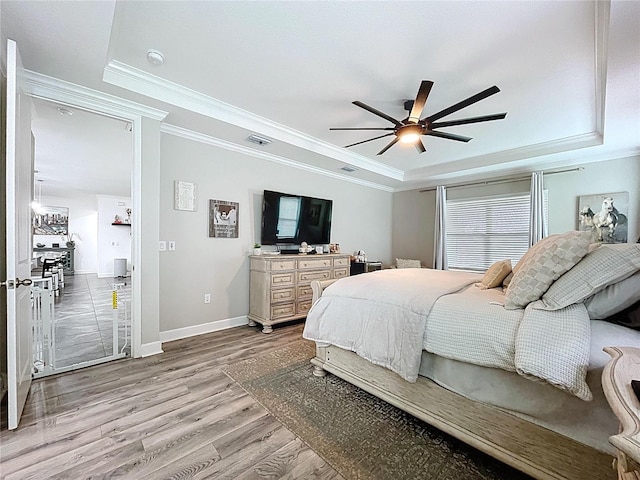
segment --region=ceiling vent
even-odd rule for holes
[[[260,136],[255,134],[252,134],[246,139],[251,142],[262,146],[267,145],[273,142],[273,140],[265,137]]]
[[[341,171],[342,170],[346,172],[350,172],[349,173],[357,171],[357,168],[354,167],[349,165],[344,165],[346,166],[341,167]]]

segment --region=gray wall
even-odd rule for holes
[[[391,220],[392,197],[391,193],[342,181],[167,134],[161,135],[160,219],[160,240],[176,241],[176,252],[160,252],[160,331],[164,332],[242,316],[248,314],[249,294],[249,257],[254,242],[259,242],[262,193],[265,189],[333,199],[332,243],[340,243],[342,253],[350,253],[358,249],[364,249],[370,258],[389,263],[391,256]],[[238,221],[239,239],[208,238],[208,199],[239,202]],[[197,212],[173,210],[173,184],[175,180],[197,183]],[[211,293],[211,304],[204,304],[204,293]]]
[[[578,228],[578,196],[625,191],[629,193],[629,241],[634,242],[640,233],[640,157],[626,158],[586,164],[582,171],[546,175],[544,181],[545,189],[548,189],[549,213],[549,234],[560,233]],[[413,190],[395,193],[393,197],[393,257],[421,259],[426,266],[431,266],[433,261],[433,229],[435,218],[435,191],[420,192]],[[447,188],[448,199],[468,198],[529,191],[529,181],[523,181],[459,188]]]

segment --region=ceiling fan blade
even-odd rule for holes
[[[398,127],[402,126],[401,122],[386,114],[359,101],[354,101],[353,104],[370,112],[376,115],[389,121],[394,124]]]
[[[424,146],[424,145],[420,139],[419,138],[415,144],[415,146],[416,148],[420,154],[425,152],[426,150]]]
[[[431,124],[431,128],[438,128],[454,126],[466,124],[482,122],[503,119],[506,117],[507,113],[500,113],[502,114],[497,114],[481,116],[477,117],[472,117],[464,119],[440,122],[436,122]]]
[[[464,142],[468,142],[473,138],[453,134],[449,133],[434,131],[432,130],[427,132],[424,134],[442,138],[459,141]]]
[[[372,138],[362,141],[347,145],[343,148],[347,148],[364,143],[388,136],[393,135],[393,133],[388,133],[390,134],[387,134]]]
[[[464,108],[473,104],[490,96],[499,92],[500,90],[497,86],[493,86],[483,91],[434,114],[426,118],[425,121],[432,122]]]
[[[377,155],[381,155],[383,154],[396,143],[399,141],[399,137],[395,136],[397,137],[394,139],[386,146],[379,152],[378,151]]]
[[[419,90],[408,118],[408,121],[412,123],[418,123],[423,110],[432,87],[434,83],[431,81],[425,81],[427,80],[421,82]]]
[[[349,131],[370,130],[391,131],[396,129],[393,127],[374,127],[360,128],[356,127],[350,128],[342,128],[338,127],[340,128],[331,128],[328,130],[336,131],[334,130],[341,131]]]

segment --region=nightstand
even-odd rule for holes
[[[372,262],[369,261],[365,262],[351,262],[350,269],[350,274],[351,276],[355,275],[374,271],[382,269],[382,262]]]
[[[612,410],[620,422],[620,434],[610,437],[609,441],[619,451],[614,462],[614,469],[618,470],[618,480],[640,480],[640,401],[636,396],[631,385],[631,380],[640,380],[640,349],[629,347],[607,347],[603,350],[612,357],[605,367],[603,373],[602,384],[605,395]]]

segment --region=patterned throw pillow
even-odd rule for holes
[[[396,266],[398,269],[403,268],[421,268],[421,260],[405,259],[396,258]]]
[[[571,231],[563,234],[550,236],[543,239],[530,248],[518,264],[518,268],[511,281],[505,295],[505,308],[509,310],[523,308],[530,303],[539,299],[547,290],[553,281],[569,270],[581,260],[588,252],[589,246],[592,240],[591,232],[585,231]]]
[[[578,264],[555,281],[543,295],[541,309],[550,310],[558,310],[574,303],[581,302],[608,286],[623,280],[640,270],[640,244],[626,244],[619,244],[603,245],[586,255]]]
[[[491,265],[484,275],[480,282],[475,285],[482,289],[494,288],[502,285],[503,280],[512,272],[511,260],[502,260]]]

